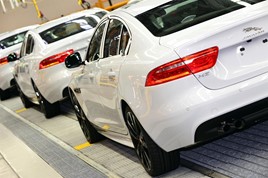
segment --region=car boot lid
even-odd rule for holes
[[[218,56],[215,65],[211,68],[194,74],[198,81],[206,87],[210,89],[218,89],[223,88],[248,79],[262,74],[268,72],[268,58],[266,54],[268,47],[268,23],[267,25],[268,17],[268,2],[267,1],[250,6],[196,25],[160,38],[160,44],[168,47],[174,49],[180,58],[188,56],[213,47],[218,47]]]

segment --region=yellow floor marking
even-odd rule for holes
[[[25,108],[20,109],[15,111],[16,113],[20,113],[26,111],[28,109]]]
[[[104,125],[103,124],[102,129],[106,130],[106,131],[110,129],[110,126],[108,125]]]
[[[81,144],[74,147],[75,150],[81,150],[87,147],[91,146],[92,145],[88,142]]]

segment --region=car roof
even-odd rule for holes
[[[104,9],[98,8],[91,8],[91,9],[79,11],[79,12],[72,13],[72,14],[61,17],[50,21],[40,25],[39,27],[34,30],[37,33],[39,33],[45,30],[50,28],[67,21],[83,16],[88,15],[95,14],[96,12],[105,11]]]
[[[9,33],[7,32],[2,33],[0,34],[0,39],[3,39],[1,37],[2,37],[7,34]]]
[[[166,3],[172,1],[170,0],[134,0],[132,1],[126,5],[118,9],[118,10],[123,11],[132,15],[133,16],[135,16],[147,11],[154,8],[158,6]]]
[[[32,25],[19,28],[8,32],[6,32],[2,34],[0,34],[0,40],[1,40],[13,35],[18,34],[25,31],[33,29],[39,26],[40,25],[34,24],[36,25]]]

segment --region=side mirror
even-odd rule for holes
[[[84,64],[82,61],[82,59],[79,53],[77,51],[76,53],[70,54],[70,55],[66,57],[65,62],[65,66],[68,68],[74,68],[78,67],[83,64]]]
[[[19,59],[16,53],[12,53],[8,55],[7,58],[8,62],[13,62]]]

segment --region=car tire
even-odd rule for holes
[[[180,162],[180,154],[178,150],[173,151],[171,152],[167,152],[160,148],[150,137],[143,128],[136,117],[132,111],[129,107],[126,107],[124,114],[126,122],[127,127],[129,131],[134,147],[137,155],[141,163],[145,169],[148,174],[152,176],[157,176],[159,175],[175,169],[179,166]]]
[[[100,141],[104,139],[104,138],[105,137],[98,133],[98,132],[92,125],[87,118],[83,111],[74,94],[72,92],[70,95],[71,101],[73,105],[75,112],[76,115],[78,119],[78,121],[85,137],[89,143],[95,143]]]
[[[44,114],[47,119],[51,118],[59,114],[60,112],[60,103],[58,102],[52,103],[54,104],[49,103],[42,95],[39,91],[37,87],[33,84],[33,87],[35,91],[37,98],[41,108],[41,110]]]
[[[3,101],[11,97],[11,96],[8,90],[3,91],[3,90],[0,89],[0,100]]]
[[[25,108],[29,108],[33,106],[34,104],[27,98],[18,85],[17,84],[17,89],[21,100]]]

